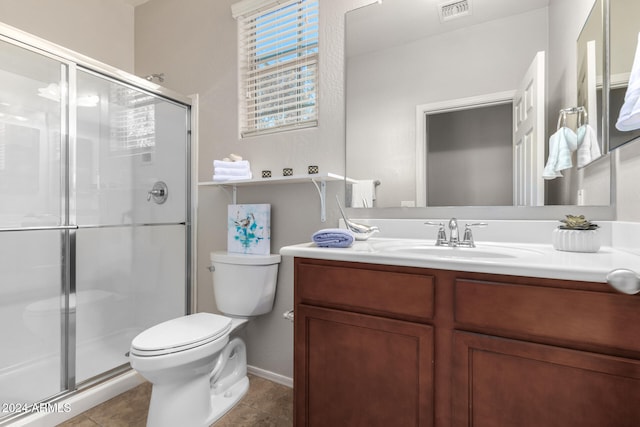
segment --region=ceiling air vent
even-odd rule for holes
[[[471,14],[471,0],[454,0],[456,1],[451,1],[439,4],[439,12],[440,20],[443,22]]]

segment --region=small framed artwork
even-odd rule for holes
[[[228,252],[248,254],[260,254],[265,255],[270,253],[270,204],[238,204],[234,205],[228,205],[228,243],[227,248]]]

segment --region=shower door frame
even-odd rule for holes
[[[75,196],[71,190],[75,178],[71,170],[76,151],[77,121],[75,99],[77,70],[89,71],[112,81],[126,85],[186,108],[186,124],[185,147],[186,153],[185,184],[185,303],[184,312],[189,314],[195,311],[196,278],[194,262],[196,253],[194,220],[196,212],[195,191],[197,132],[197,95],[188,97],[172,91],[146,80],[0,22],[0,40],[60,62],[63,70],[61,78],[69,83],[69,90],[62,95],[60,145],[63,156],[60,162],[61,196],[64,200],[60,210],[64,213],[64,222],[55,226],[15,227],[0,227],[0,232],[41,231],[61,231],[61,277],[61,294],[67,310],[62,313],[60,387],[62,391],[45,399],[46,402],[54,402],[86,389],[131,369],[128,363],[76,384],[76,234],[79,227],[76,223]],[[0,419],[0,426],[24,415],[17,413]]]

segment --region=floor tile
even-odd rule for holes
[[[246,395],[237,405],[214,424],[215,427],[291,427],[293,423],[293,389],[253,375],[249,375],[250,387]],[[145,427],[148,408],[151,393],[151,383],[145,383],[133,389],[111,399],[59,425],[59,427]]]

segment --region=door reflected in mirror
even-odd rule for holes
[[[577,39],[596,2],[580,0],[555,1],[537,0],[474,2],[471,14],[449,20],[440,20],[436,3],[414,0],[388,0],[348,12],[346,18],[346,175],[357,182],[356,190],[347,191],[346,205],[351,207],[553,205],[609,205],[610,172],[608,162],[599,161],[578,170],[574,153],[572,169],[562,172],[564,177],[544,182],[541,176],[548,154],[549,137],[555,130],[559,110],[578,105]],[[421,107],[456,103],[465,99],[480,98],[499,93],[517,93],[537,53],[544,52],[545,62],[541,83],[546,100],[537,114],[539,133],[534,139],[528,132],[520,138],[531,142],[518,148],[515,122],[521,118],[515,113],[505,129],[494,129],[487,119],[465,118],[431,124]],[[508,135],[508,154],[491,154],[492,147],[507,145],[504,135]],[[528,112],[533,99],[522,97],[521,111]],[[602,25],[600,20],[600,34],[596,44],[602,50]],[[432,127],[439,127],[438,137],[428,135]],[[453,139],[462,133],[461,141]],[[497,177],[498,170],[507,171]]]

